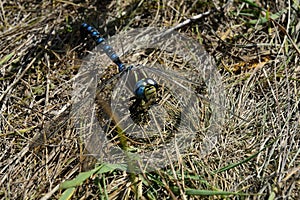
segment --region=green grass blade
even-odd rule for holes
[[[254,158],[260,153],[270,146],[271,145],[280,138],[278,137],[276,138],[268,144],[263,147],[265,148],[263,148],[254,154],[248,157],[240,162],[231,164],[224,167],[220,169],[216,170],[211,173],[212,175],[222,172],[226,171],[240,165],[249,161]]]
[[[106,164],[101,164],[103,165],[99,166],[97,171],[96,174],[101,174],[116,170],[126,171],[127,169],[127,165],[123,164],[114,164],[104,163]]]
[[[189,195],[194,195],[205,196],[222,195],[249,195],[244,193],[239,193],[224,191],[220,191],[208,190],[204,190],[190,189],[186,189],[186,194]]]
[[[240,165],[249,161],[257,156],[261,151],[258,151],[258,152],[252,155],[241,161],[237,163],[230,164],[220,169],[216,170],[212,172],[213,175],[218,173],[223,172],[236,167]]]
[[[271,16],[267,17],[268,16],[262,17],[258,18],[260,19],[254,20],[249,20],[248,23],[253,25],[258,23],[259,24],[264,24],[269,21],[269,19],[275,20],[279,18],[281,16],[282,12],[277,12],[279,13],[271,14]]]
[[[185,189],[185,193],[186,195],[201,196],[207,196],[224,195],[222,196],[235,195],[243,196],[250,195],[245,193],[231,192],[219,190],[203,190],[187,188]],[[176,187],[172,189],[174,193],[179,193],[179,189]]]
[[[3,56],[5,57],[0,60],[0,66],[4,64],[9,60],[10,60],[13,55],[15,55],[15,53],[13,52],[9,54],[5,56]]]
[[[71,188],[70,188],[64,191],[62,195],[59,199],[60,200],[67,200],[71,199],[72,196],[75,190],[75,188],[73,187]]]
[[[95,174],[99,174],[109,172],[117,169],[122,170],[126,170],[126,168],[124,165],[118,164],[110,164],[106,163],[99,166],[92,170],[85,172],[79,173],[77,177],[76,177],[72,180],[67,181],[63,182],[60,186],[60,189],[64,189],[78,186],[80,185],[86,180],[90,177]]]
[[[95,169],[85,172],[80,173],[77,177],[72,180],[67,181],[63,182],[60,186],[60,189],[65,189],[78,186],[80,185],[87,179],[95,173],[98,169],[99,168],[95,168]]]

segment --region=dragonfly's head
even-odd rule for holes
[[[157,93],[158,85],[156,81],[151,78],[144,78],[136,82],[136,83],[134,91],[136,98],[146,100],[144,101],[148,101],[151,99],[155,98]]]

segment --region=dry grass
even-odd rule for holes
[[[22,0],[17,3],[3,0],[0,4],[0,42],[0,99],[1,105],[0,128],[0,198],[5,199],[33,199],[44,198],[59,199],[65,190],[58,188],[64,180],[72,180],[81,172],[90,172],[87,179],[77,186],[68,190],[73,192],[73,199],[131,199],[140,197],[144,199],[217,199],[224,198],[247,199],[296,199],[300,198],[299,101],[300,74],[299,55],[299,1],[274,1],[266,5],[264,1],[236,0],[224,9],[215,11],[182,27],[178,31],[198,41],[215,60],[225,88],[226,96],[225,106],[227,111],[220,132],[217,145],[206,155],[199,154],[197,146],[190,154],[180,157],[178,161],[163,169],[139,175],[116,170],[89,171],[95,169],[95,161],[87,152],[83,143],[74,128],[71,120],[66,120],[72,96],[72,82],[79,69],[87,49],[91,50],[94,44],[90,41],[86,41],[80,36],[79,27],[83,20],[98,27],[105,35],[117,35],[120,31],[140,27],[157,26],[172,27],[195,15],[224,6],[224,1],[185,1],[181,0],[169,1],[136,1],[132,0],[116,1],[28,1]],[[221,191],[233,192],[226,194]]]

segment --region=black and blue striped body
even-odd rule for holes
[[[107,44],[104,38],[100,36],[100,34],[96,29],[89,25],[85,23],[82,23],[81,27],[83,31],[88,32],[96,42],[106,54],[118,67],[119,73],[123,71],[126,67],[124,63],[123,64],[119,57],[115,52],[112,47]]]

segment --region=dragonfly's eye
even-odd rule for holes
[[[158,90],[158,85],[156,81],[150,78],[145,78],[138,81],[135,86],[135,94],[137,98],[146,100],[147,101],[154,97],[156,94],[157,88]]]

